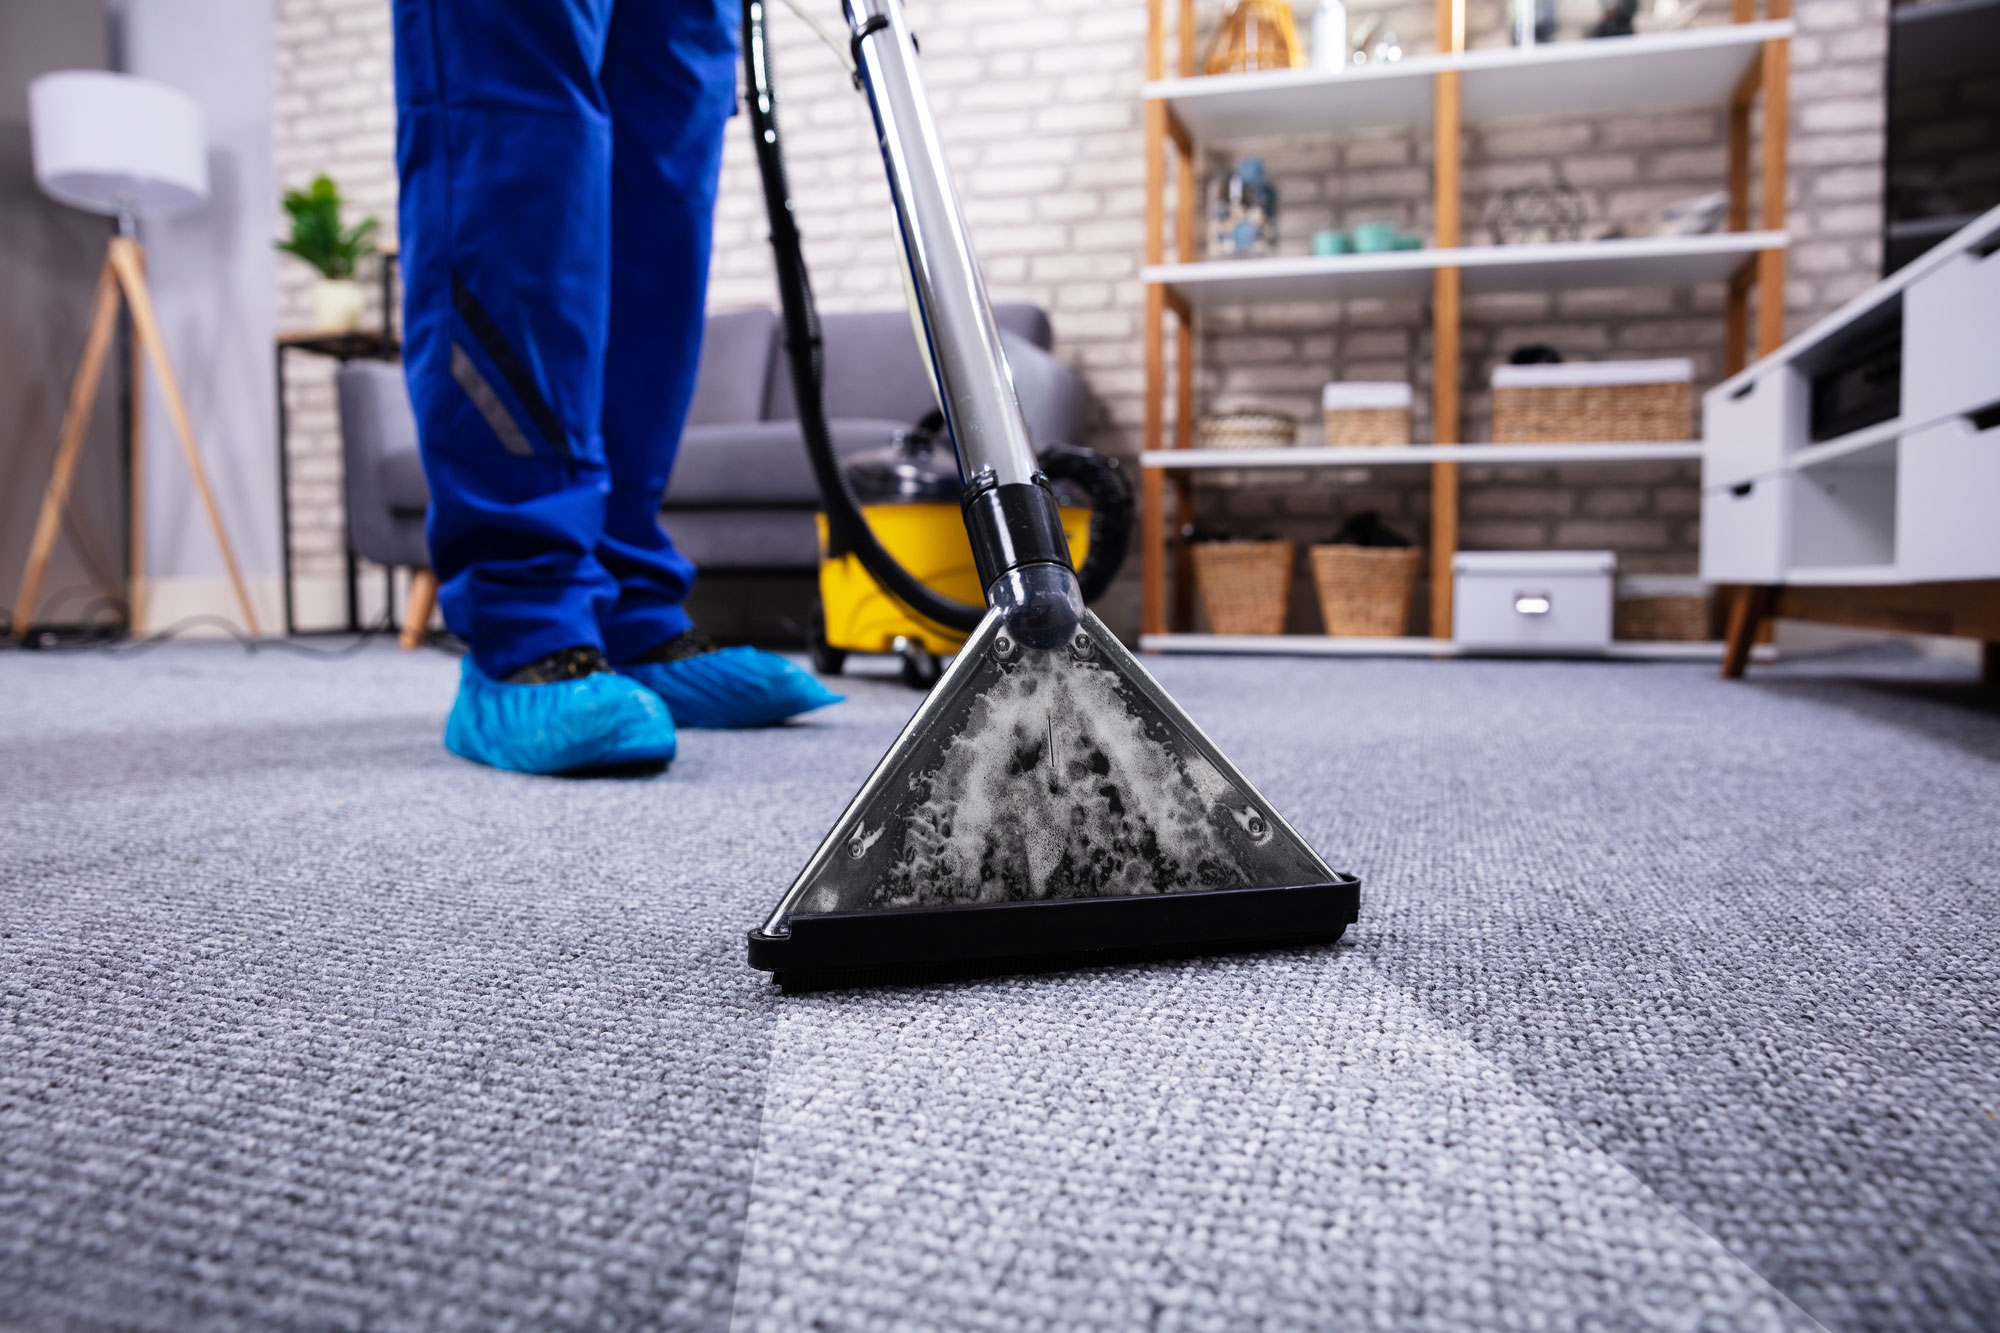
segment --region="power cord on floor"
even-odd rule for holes
[[[121,638],[119,631],[108,628],[63,632],[52,630],[36,631],[13,645],[14,650],[62,653],[96,653],[104,656],[125,657],[140,655],[195,630],[204,628],[219,629],[252,655],[268,650],[281,651],[321,660],[336,660],[356,656],[374,639],[397,628],[392,618],[386,614],[378,621],[363,628],[352,642],[337,648],[318,648],[289,638],[256,638],[225,617],[204,614],[187,617],[159,630],[137,638]],[[11,641],[11,613],[6,617],[8,637]],[[444,651],[450,652],[449,645],[440,645]]]

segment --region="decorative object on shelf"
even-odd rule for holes
[[[1217,30],[1204,60],[1204,70],[1209,75],[1301,67],[1305,62],[1289,0],[1236,0]]]
[[[1578,241],[1588,212],[1583,196],[1558,175],[1554,182],[1536,183],[1503,191],[1492,199],[1486,211],[1486,223],[1497,245],[1511,245]]]
[[[1398,228],[1394,224],[1383,222],[1367,222],[1356,225],[1352,230],[1355,251],[1359,253],[1381,253],[1396,250],[1399,234]]]
[[[1692,361],[1677,358],[1646,361],[1496,366],[1492,376],[1493,438],[1497,444],[1683,440],[1692,437]]]
[[[291,236],[277,243],[277,248],[309,263],[320,275],[311,293],[314,323],[321,332],[347,333],[358,327],[364,308],[364,296],[354,277],[359,258],[372,252],[372,241],[380,226],[376,218],[365,218],[350,227],[342,226],[341,213],[345,202],[333,180],[322,174],[305,191],[287,191],[282,204],[291,221]]]
[[[1212,633],[1227,635],[1274,635],[1283,633],[1296,552],[1292,542],[1271,540],[1207,540],[1191,544],[1198,593]]]
[[[1350,62],[1357,66],[1400,62],[1403,52],[1395,32],[1385,26],[1385,18],[1379,13],[1370,15],[1362,21],[1353,40]]]
[[[1413,392],[1408,382],[1331,382],[1323,387],[1322,400],[1327,447],[1400,446],[1410,444],[1410,420]]]
[[[1652,642],[1684,642],[1707,641],[1714,638],[1713,593],[1697,575],[1626,575],[1617,580],[1613,616],[1614,640]]]
[[[1715,233],[1722,229],[1727,216],[1729,196],[1725,190],[1683,199],[1668,205],[1662,210],[1655,234],[1662,236],[1689,236]]]
[[[1311,24],[1311,62],[1314,69],[1326,72],[1338,72],[1346,67],[1349,54],[1347,38],[1347,10],[1341,0],[1321,0]]]
[[[1564,360],[1562,353],[1551,345],[1538,343],[1523,345],[1515,348],[1509,355],[1508,364],[1515,365],[1561,364]]]
[[[1274,253],[1277,243],[1278,196],[1260,157],[1245,157],[1219,182],[1212,216],[1211,255],[1218,258],[1241,258],[1264,257]]]
[[[1512,36],[1514,46],[1525,47],[1552,42],[1556,39],[1558,23],[1556,0],[1511,0]]]
[[[1462,650],[1477,652],[1603,652],[1611,642],[1613,580],[1617,563],[1614,551],[1512,551],[1460,552],[1453,558],[1454,598],[1454,636]]]
[[[1354,514],[1328,542],[1309,548],[1315,588],[1326,633],[1331,636],[1400,637],[1407,632],[1422,563],[1422,553],[1411,540],[1383,524],[1376,510]]]
[[[1593,38],[1602,38],[1635,35],[1634,22],[1638,7],[1638,0],[1603,0],[1600,21],[1592,27],[1589,35]]]
[[[1311,240],[1311,254],[1320,257],[1348,254],[1354,250],[1352,236],[1347,231],[1336,229],[1323,229],[1314,233]]]
[[[1690,26],[1703,8],[1704,0],[1653,0],[1648,31],[1655,32],[1669,31]]]
[[[1204,415],[1197,424],[1196,441],[1198,447],[1213,449],[1238,449],[1290,447],[1296,443],[1297,423],[1291,416],[1269,410],[1252,408]]]

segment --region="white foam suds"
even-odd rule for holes
[[[904,808],[900,855],[873,897],[878,907],[1158,893],[1242,886],[1249,879],[1213,810],[1225,806],[1241,827],[1243,799],[1225,777],[1197,753],[1184,753],[1148,732],[1112,672],[1050,655],[1032,655],[998,674],[975,701],[963,730],[947,744],[937,767],[912,786],[912,803]]]

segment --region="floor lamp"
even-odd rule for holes
[[[136,236],[136,219],[171,216],[200,205],[209,195],[205,151],[198,108],[190,98],[167,85],[102,71],[68,71],[41,75],[28,88],[35,178],[45,192],[62,203],[118,219],[100,275],[79,368],[73,378],[52,473],[42,502],[14,613],[16,635],[26,636],[61,521],[122,300],[129,311],[135,343],[159,380],[167,411],[215,536],[249,633],[257,635],[260,628],[208,479],[146,285],[144,252]],[[129,537],[130,547],[129,629],[142,631],[145,583],[142,395],[137,384],[131,400]]]

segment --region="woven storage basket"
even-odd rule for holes
[[[1221,541],[1195,543],[1192,548],[1198,591],[1212,633],[1226,635],[1274,635],[1283,633],[1295,554],[1293,543],[1281,541]]]
[[[1204,415],[1197,424],[1196,443],[1198,447],[1230,449],[1290,447],[1296,443],[1297,425],[1292,418],[1280,413],[1256,409]]]
[[[1493,441],[1499,444],[1685,440],[1693,436],[1692,363],[1684,359],[1640,362],[1611,362],[1497,367],[1493,373]]]
[[[1618,580],[1613,615],[1614,639],[1636,641],[1703,641],[1715,637],[1713,591],[1695,575],[1643,574],[1625,575]]]
[[[1399,637],[1407,633],[1423,555],[1418,548],[1390,548],[1341,545],[1316,545],[1309,550],[1314,580],[1326,633],[1332,636]]]
[[[1322,392],[1327,447],[1401,446],[1410,443],[1410,412],[1412,397],[1410,384],[1399,382],[1339,382],[1327,384]]]
[[[1634,641],[1704,641],[1710,638],[1711,602],[1706,596],[1665,596],[1661,597],[1622,597],[1614,603],[1614,639]]]

